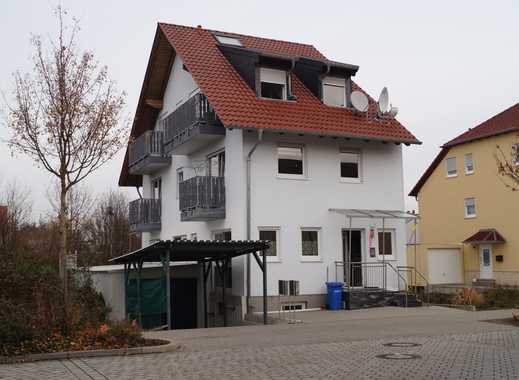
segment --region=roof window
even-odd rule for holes
[[[243,46],[239,39],[235,37],[224,36],[220,35],[215,35],[215,37],[219,43],[228,45],[239,46]]]

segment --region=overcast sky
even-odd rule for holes
[[[441,144],[519,101],[519,1],[347,1],[242,1],[108,0],[62,0],[61,4],[81,22],[80,46],[94,52],[97,59],[108,66],[111,77],[117,81],[120,89],[127,92],[127,113],[132,116],[135,110],[157,22],[166,22],[240,33],[313,44],[330,59],[360,65],[355,81],[376,98],[384,85],[388,87],[392,104],[400,108],[398,119],[422,141],[424,145],[405,147],[404,152],[405,191],[409,190],[436,154]],[[53,9],[59,2],[55,0],[3,0],[0,4],[0,88],[9,98],[13,87],[12,72],[19,70],[25,72],[31,69],[29,38],[31,34],[49,35],[56,31]],[[30,188],[36,217],[49,208],[45,194],[50,184],[49,175],[23,156],[12,157],[4,142],[0,142],[0,183],[15,181]],[[122,153],[89,179],[86,184],[97,193],[116,187],[122,158]],[[0,139],[8,138],[7,131],[2,127]],[[413,200],[407,199],[407,208],[414,207]],[[127,192],[133,197],[137,194],[131,189]]]

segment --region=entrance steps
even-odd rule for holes
[[[415,293],[407,293],[407,305],[406,302],[406,296],[405,292],[399,291],[390,291],[377,288],[362,288],[358,289],[343,289],[343,300],[345,309],[349,310],[353,310],[377,307],[389,306],[412,307],[422,306],[422,301]]]

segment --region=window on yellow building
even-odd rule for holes
[[[475,218],[476,216],[476,209],[475,198],[467,198],[464,200],[465,208],[465,218]]]
[[[474,166],[472,153],[467,153],[469,154],[465,154],[464,158],[465,168],[465,174],[473,174],[474,172]]]
[[[457,164],[456,157],[449,157],[451,158],[447,158],[445,162],[446,164],[446,173],[447,177],[453,177],[457,176]]]

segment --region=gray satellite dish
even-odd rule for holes
[[[352,105],[357,111],[361,112],[365,112],[367,111],[369,106],[369,102],[367,96],[363,93],[359,91],[353,91],[350,96]]]
[[[389,100],[388,91],[386,87],[384,87],[381,92],[378,103],[379,112],[380,114],[384,114],[388,112],[389,108]]]
[[[389,109],[389,114],[393,117],[395,117],[397,115],[399,110],[398,107],[391,106],[390,111]]]

